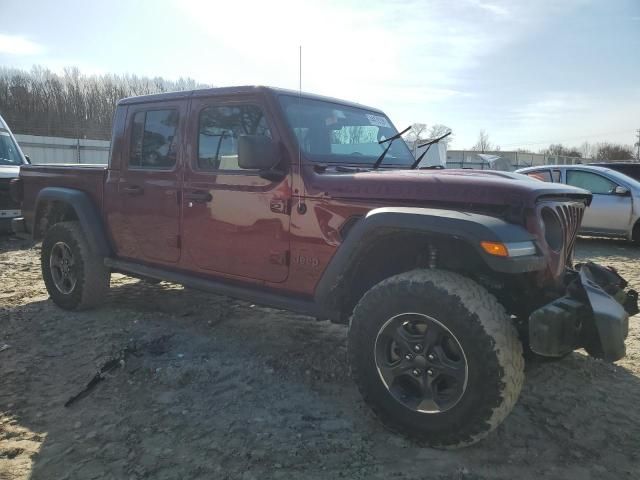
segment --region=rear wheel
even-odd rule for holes
[[[110,272],[104,265],[102,258],[92,253],[80,226],[78,222],[62,222],[56,224],[48,230],[43,241],[41,256],[41,264],[44,281],[49,294],[56,305],[68,310],[80,310],[90,308],[100,303],[106,295],[109,287]]]
[[[366,402],[387,427],[434,446],[455,447],[471,444],[483,438],[507,416],[517,400],[524,379],[522,349],[514,327],[496,299],[472,280],[451,272],[432,270],[416,270],[392,277],[373,287],[361,300],[354,310],[349,333],[349,350],[353,377]]]

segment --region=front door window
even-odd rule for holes
[[[241,106],[218,106],[205,108],[200,112],[199,119],[198,159],[197,168],[201,170],[240,170],[238,163],[238,136],[243,135],[263,135],[271,138],[271,133],[261,108],[254,105],[243,105]]]
[[[590,172],[574,170],[569,170],[567,173],[567,184],[587,190],[595,194],[612,194],[617,186],[615,183],[597,174]]]

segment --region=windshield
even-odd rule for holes
[[[13,139],[7,131],[0,130],[0,165],[7,165],[18,166],[23,164],[23,159]]]
[[[386,116],[381,113],[325,101],[287,95],[281,95],[280,100],[288,122],[296,137],[302,150],[313,161],[325,163],[340,163],[345,164],[372,165],[388,145],[377,143],[398,133]],[[402,139],[397,139],[391,146],[383,161],[385,166],[394,165],[410,166],[413,162],[413,156]]]
[[[614,179],[624,184],[626,183],[627,185],[635,190],[640,190],[640,181],[637,180],[621,172],[609,168],[607,173]]]

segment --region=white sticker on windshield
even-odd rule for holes
[[[368,119],[371,125],[390,128],[391,126],[388,121],[385,117],[371,114],[365,114]]]

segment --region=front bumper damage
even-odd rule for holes
[[[533,352],[543,356],[556,357],[566,355],[577,348],[584,347],[590,355],[609,361],[616,361],[625,356],[625,340],[628,334],[629,317],[638,313],[638,293],[633,290],[625,290],[627,283],[614,269],[590,263],[577,265],[575,270],[568,270],[565,275],[566,294],[532,312],[528,323],[530,347]]]

